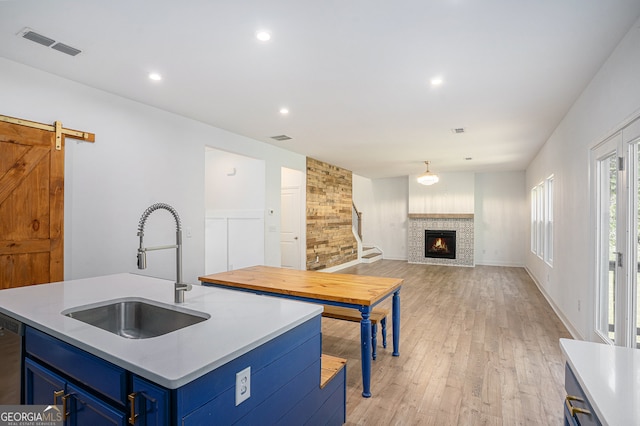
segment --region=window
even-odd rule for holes
[[[531,191],[531,222],[530,227],[531,233],[530,237],[531,249],[532,253],[537,254],[537,190],[535,186]]]
[[[541,182],[536,188],[536,195],[537,203],[536,207],[537,219],[537,252],[538,257],[543,258],[544,246],[544,186]]]
[[[535,186],[531,191],[531,234],[530,239],[532,252],[552,266],[553,258],[553,188],[554,178],[552,174],[544,181]]]
[[[545,241],[544,250],[544,259],[551,267],[553,264],[553,202],[554,180],[554,176],[552,175],[545,180],[545,199],[544,204],[545,208],[544,223],[545,230],[544,237]]]
[[[551,248],[553,244],[553,175],[551,177],[535,186],[531,191],[531,252],[546,260],[550,264]]]

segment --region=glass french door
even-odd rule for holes
[[[624,142],[621,134],[617,134],[592,150],[593,187],[595,191],[596,245],[596,332],[604,341],[615,345],[640,348],[640,317],[638,284],[639,280],[638,274],[640,262],[640,159],[639,140]]]
[[[594,151],[595,162],[596,216],[597,233],[596,237],[597,263],[596,331],[602,339],[611,343],[616,343],[620,340],[617,331],[619,309],[616,303],[621,270],[618,233],[619,189],[619,145],[616,139],[605,142]]]
[[[630,221],[629,226],[632,238],[629,242],[630,259],[629,272],[630,281],[629,302],[629,309],[631,321],[629,333],[631,337],[630,344],[628,346],[640,348],[640,293],[638,286],[640,281],[639,277],[640,269],[640,148],[640,139],[637,139],[629,144],[629,156],[633,161],[630,162],[630,172],[629,177],[630,185]]]

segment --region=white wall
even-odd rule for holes
[[[418,183],[416,179],[418,175],[409,176],[408,180],[409,202],[409,213],[453,213],[457,214],[466,213],[474,213],[474,198],[475,188],[474,173],[466,173],[437,173],[440,178],[439,182],[433,185],[427,186]]]
[[[377,246],[382,250],[385,259],[392,259],[407,260],[408,195],[407,188],[407,177],[401,177],[371,180],[354,174],[352,178],[353,192],[353,199],[356,206],[363,214],[363,242],[365,246]]]
[[[259,210],[264,211],[265,205],[265,161],[217,149],[206,147],[205,152],[205,204],[207,212],[223,210]]]
[[[523,170],[519,172],[482,173],[475,174],[475,260],[476,264],[507,266],[524,266],[525,252],[528,242],[528,236],[525,225],[528,219],[528,201],[525,183],[525,174]]]
[[[595,232],[589,220],[590,191],[589,186],[589,152],[592,147],[632,118],[640,114],[640,19],[634,25],[580,96],[562,121],[528,167],[526,173],[526,186],[528,190],[550,175],[554,173],[554,216],[555,224],[554,247],[554,266],[550,267],[527,249],[526,266],[562,317],[579,337],[592,339],[595,279],[594,275],[593,236]]]
[[[266,264],[276,266],[280,264],[280,222],[279,211],[281,166],[306,171],[306,160],[304,156],[287,151],[192,120],[97,90],[0,58],[0,110],[1,114],[47,123],[59,120],[66,127],[96,133],[95,144],[67,139],[65,173],[65,279],[70,279],[128,271],[137,272],[135,258],[138,241],[136,234],[138,221],[145,208],[155,202],[165,202],[174,206],[180,214],[184,227],[191,229],[191,238],[184,237],[184,279],[193,282],[204,272],[204,219],[205,213],[204,176],[204,147],[209,146],[265,160],[266,209],[274,208],[278,214],[265,217]],[[175,240],[175,229],[169,214],[155,213],[148,221],[145,243],[166,243]],[[173,252],[155,252],[148,257],[149,268],[145,274],[175,279]]]
[[[265,230],[265,161],[208,147],[205,150],[205,209],[206,213],[205,226],[205,274],[217,273],[240,268],[264,264],[265,254],[264,240]]]

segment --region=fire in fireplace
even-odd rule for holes
[[[456,259],[456,231],[436,230],[425,230],[425,257],[430,258],[441,258]]]

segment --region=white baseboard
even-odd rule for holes
[[[558,307],[549,296],[545,290],[527,267],[524,267],[525,270],[534,282],[539,290],[543,296],[547,301],[553,310],[575,340],[585,340],[583,336],[579,333]]]
[[[521,263],[508,262],[492,261],[479,261],[475,263],[476,265],[491,266],[513,267],[525,267],[525,265]]]
[[[357,265],[361,263],[360,260],[354,260],[349,262],[335,266],[323,269],[318,271],[319,272],[334,272],[353,266]]]

